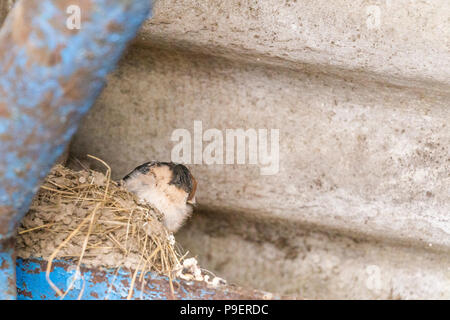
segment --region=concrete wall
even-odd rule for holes
[[[279,293],[297,294],[309,298],[449,298],[450,288],[450,192],[450,3],[445,0],[413,1],[302,1],[224,1],[160,0],[155,2],[154,17],[147,22],[94,108],[84,121],[72,145],[72,155],[81,159],[87,152],[102,158],[111,165],[117,179],[137,165],[151,159],[170,160],[174,143],[170,138],[175,129],[186,129],[193,134],[194,121],[202,121],[203,131],[214,127],[225,134],[225,129],[280,129],[280,169],[276,175],[262,175],[256,165],[190,165],[199,183],[198,198],[201,210],[177,236],[184,246],[198,256],[202,265],[233,282]]]

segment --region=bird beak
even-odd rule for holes
[[[195,207],[197,205],[195,195],[193,198],[187,201],[187,203]]]

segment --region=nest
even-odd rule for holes
[[[184,256],[180,248],[176,245],[174,237],[163,225],[161,213],[147,204],[140,203],[136,197],[111,179],[111,168],[100,159],[90,156],[105,165],[106,170],[105,174],[91,170],[74,171],[57,164],[47,177],[33,201],[29,212],[20,225],[17,246],[17,255],[23,258],[41,257],[48,261],[47,279],[55,291],[63,298],[71,288],[70,287],[64,292],[52,283],[49,275],[53,261],[58,258],[73,259],[79,269],[81,264],[89,266],[113,268],[127,268],[134,271],[132,281],[133,285],[139,271],[141,281],[147,272],[152,271],[166,275],[171,279],[182,274]],[[133,294],[131,287],[129,297]]]

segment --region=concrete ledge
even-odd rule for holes
[[[424,249],[387,242],[383,239],[375,240],[348,237],[337,233],[314,230],[306,226],[295,225],[288,228],[273,219],[262,221],[249,221],[240,215],[211,213],[196,216],[186,229],[182,230],[177,239],[196,254],[203,265],[208,265],[215,273],[220,274],[242,285],[255,285],[264,290],[270,290],[287,294],[299,294],[306,299],[450,299],[450,261],[448,253],[440,252],[433,247]]]
[[[305,0],[281,2],[277,0],[257,1],[242,1],[236,0],[222,1],[160,0],[155,2],[154,17],[145,24],[138,39],[140,44],[152,45],[159,43],[235,58],[244,55],[256,62],[278,62],[290,67],[301,68],[305,64],[327,69],[331,67],[381,75],[387,81],[407,83],[430,83],[443,89],[448,89],[450,84],[450,24],[449,20],[450,4],[447,0],[428,0],[424,1],[404,0],[370,0],[309,1]]]

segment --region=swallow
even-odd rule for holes
[[[137,167],[122,179],[122,185],[130,192],[135,194],[139,200],[147,203],[161,212],[164,218],[164,223],[167,229],[173,233],[177,232],[183,224],[191,215],[196,204],[195,194],[197,187],[197,182],[187,167],[181,164],[166,162],[151,161],[143,164]]]

